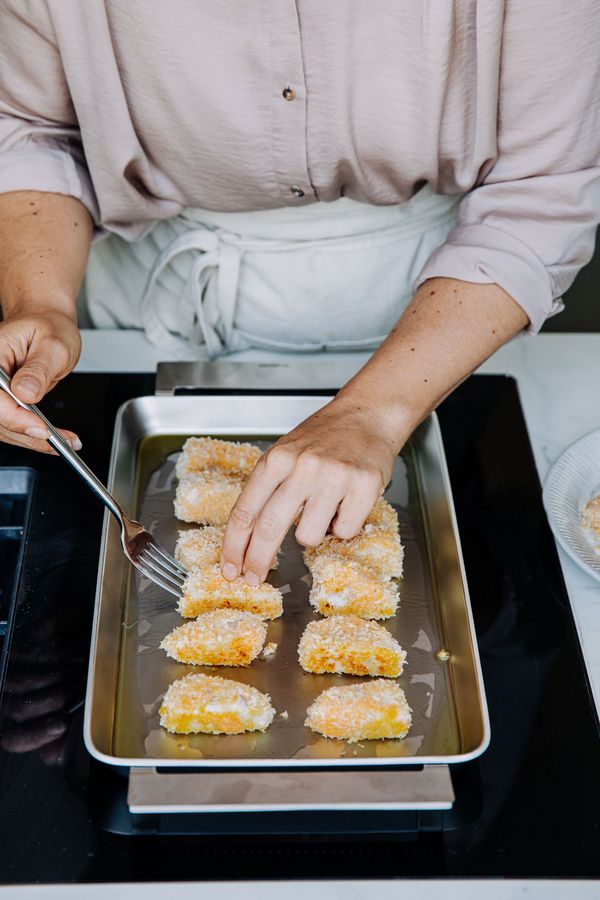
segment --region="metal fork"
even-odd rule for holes
[[[128,517],[114,498],[96,476],[36,406],[22,402],[12,391],[10,385],[10,376],[0,366],[0,386],[20,407],[33,413],[42,421],[49,434],[48,441],[51,445],[76,471],[103,502],[119,522],[122,547],[130,562],[146,577],[170,593],[180,598],[187,573],[174,558],[163,549],[140,523]]]

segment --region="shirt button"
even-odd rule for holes
[[[287,101],[293,101],[296,97],[296,92],[292,88],[288,86],[283,90],[282,94],[283,98]]]
[[[291,187],[291,191],[295,197],[299,198],[304,197],[305,193],[301,188],[296,185],[292,185]]]

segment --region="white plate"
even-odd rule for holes
[[[550,469],[544,484],[543,493],[543,500],[550,525],[556,538],[565,551],[584,569],[595,578],[600,580],[600,554],[596,551],[594,542],[591,536],[580,527],[580,518],[582,508],[592,496],[600,491],[600,428],[581,438],[567,448]]]

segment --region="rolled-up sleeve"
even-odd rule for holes
[[[97,225],[99,221],[98,203],[86,164],[77,122],[45,4],[42,0],[19,0],[18,4],[5,1],[0,4],[0,191],[35,190],[65,194],[79,199],[87,208]]]
[[[593,254],[595,229],[600,219],[600,16],[596,0],[555,0],[551,4],[544,0],[507,0],[500,60],[497,124],[497,157],[482,171],[475,187],[466,194],[460,205],[458,222],[443,245],[432,254],[417,279],[415,288],[431,277],[449,277],[475,283],[496,283],[508,292],[529,316],[529,332],[536,333],[547,317],[563,309],[561,296]],[[463,127],[470,127],[467,115]]]

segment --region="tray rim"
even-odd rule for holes
[[[104,513],[95,596],[85,700],[83,731],[85,747],[90,755],[101,763],[120,768],[196,769],[203,772],[212,769],[229,769],[237,771],[244,769],[283,769],[342,768],[362,770],[370,768],[442,765],[453,765],[471,761],[486,751],[491,739],[489,713],[459,531],[441,430],[437,413],[433,410],[421,425],[429,422],[438,446],[441,476],[447,500],[451,526],[455,542],[460,576],[465,598],[465,608],[478,692],[481,716],[482,736],[478,746],[464,753],[440,755],[396,757],[367,757],[364,762],[358,759],[335,758],[285,759],[220,759],[121,757],[104,752],[95,745],[92,733],[92,715],[96,657],[100,619],[103,578],[107,562],[106,548],[112,516],[106,508]],[[107,484],[109,490],[113,489],[124,417],[128,409],[144,399],[162,402],[189,400],[189,397],[147,395],[127,400],[119,407],[115,419]],[[334,397],[307,393],[277,396],[277,402],[289,400],[295,404],[303,402],[312,404],[316,410]],[[201,400],[223,403],[225,398],[218,395],[205,395]],[[258,392],[253,396],[266,400],[273,399],[263,392]],[[261,429],[257,428],[254,433],[259,434]]]

